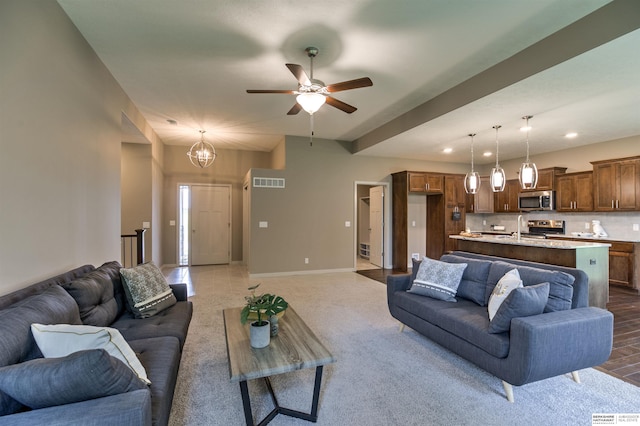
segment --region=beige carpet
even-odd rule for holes
[[[514,388],[516,404],[507,403],[499,380],[409,329],[399,334],[398,323],[388,314],[385,285],[354,273],[334,273],[314,275],[274,277],[250,281],[241,265],[178,268],[167,272],[170,282],[190,282],[194,314],[185,347],[171,417],[171,425],[245,425],[239,386],[230,382],[221,309],[241,305],[248,286],[260,282],[262,291],[283,295],[337,358],[337,362],[325,367],[319,410],[318,425],[591,425],[592,413],[632,413],[640,411],[640,389],[593,369],[581,370],[582,384],[576,384],[566,375]],[[273,384],[282,406],[309,412],[312,396],[314,368],[276,376]],[[259,380],[249,383],[255,417],[260,419],[271,410],[271,402]],[[302,425],[308,422],[279,415],[269,424],[274,425]]]

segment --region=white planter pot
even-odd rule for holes
[[[270,325],[269,321],[264,321],[264,325],[257,326],[258,322],[256,321],[250,324],[250,341],[251,347],[256,348],[263,348],[269,345],[270,341]]]

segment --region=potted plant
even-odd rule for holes
[[[266,346],[270,343],[270,333],[271,335],[270,323],[267,319],[274,315],[274,321],[277,321],[277,315],[285,310],[289,306],[282,297],[270,294],[255,295],[255,291],[260,284],[258,284],[247,289],[251,291],[251,296],[245,296],[246,303],[241,312],[241,321],[244,325],[249,319],[249,317],[255,315],[258,321],[253,321],[250,325],[250,338],[251,346],[255,348],[262,348]]]

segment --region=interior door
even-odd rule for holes
[[[384,218],[384,187],[382,186],[371,187],[369,191],[370,203],[370,215],[369,219],[370,227],[370,233],[369,237],[370,247],[370,263],[383,268],[383,240]]]
[[[210,186],[192,185],[191,210],[192,235],[191,244],[191,265],[225,264],[230,262],[230,231],[231,227],[230,218],[230,187],[224,186]]]

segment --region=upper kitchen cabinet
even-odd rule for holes
[[[531,189],[524,190],[520,190],[521,192],[542,191],[553,190],[557,188],[555,188],[556,176],[564,174],[567,168],[559,167],[551,167],[551,168],[538,169],[538,180],[535,188]]]
[[[588,171],[584,172],[570,173],[556,176],[556,210],[564,212],[588,212],[593,211],[594,207],[593,196],[593,172]]]
[[[444,178],[442,174],[423,172],[406,172],[408,177],[409,192],[413,192],[433,194],[442,194],[444,190]]]
[[[626,211],[640,210],[640,156],[611,160],[606,160],[593,162],[594,211]]]
[[[503,191],[494,193],[494,212],[498,213],[511,212],[519,212],[518,203],[518,195],[520,191],[520,184],[518,179],[512,179],[506,181],[505,187]]]
[[[480,185],[476,194],[466,194],[466,205],[468,213],[494,213],[494,194],[491,188],[489,178],[487,175],[480,178]]]

